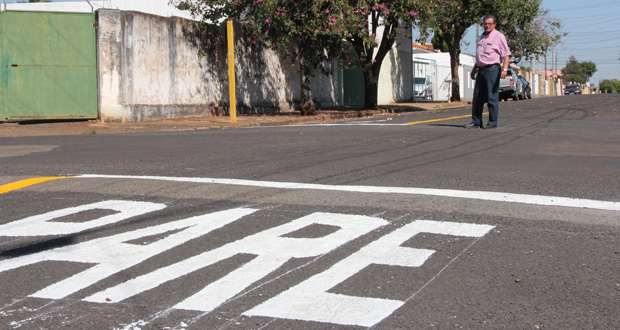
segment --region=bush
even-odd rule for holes
[[[613,79],[609,80],[608,79],[601,81],[600,86],[599,86],[602,93],[620,93],[620,81],[617,79]]]

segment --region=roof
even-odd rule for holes
[[[414,54],[415,53],[439,53],[440,51],[434,49],[432,44],[426,45],[422,45],[418,43],[414,42],[412,42],[412,46]]]
[[[555,74],[557,77],[561,77],[564,75],[562,71],[562,70],[557,69],[555,70],[537,70],[536,73],[545,75],[545,77],[551,77]]]

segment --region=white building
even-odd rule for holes
[[[417,88],[422,92],[421,80],[426,81],[426,86],[431,85],[430,89],[433,91],[431,100],[436,101],[448,101],[451,94],[451,78],[450,55],[447,53],[443,53],[423,51],[418,51],[413,54],[414,72],[414,78],[419,83],[413,88]],[[464,99],[473,98],[474,81],[469,77],[475,63],[475,56],[462,53],[460,56],[460,66],[458,71],[460,86],[460,98]]]

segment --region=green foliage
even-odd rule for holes
[[[481,0],[477,1],[465,0],[428,0],[420,3],[420,18],[419,27],[421,31],[419,41],[424,44],[429,36],[434,35],[433,44],[441,49],[446,48],[450,54],[452,71],[452,100],[458,100],[459,86],[458,71],[460,50],[464,35],[467,29],[480,21],[483,16],[488,14],[495,15],[497,22],[496,29],[505,34],[512,53],[512,62],[518,62],[523,58],[530,58],[537,54],[543,54],[548,46],[559,40],[555,36],[555,30],[550,30],[550,26],[560,28],[559,22],[547,18],[547,12],[540,9],[541,0]]]
[[[243,25],[244,33],[251,42],[273,49],[282,59],[289,58],[300,63],[300,70],[309,75],[325,68],[323,64],[333,59],[339,59],[341,64],[346,67],[356,67],[365,71],[366,107],[376,107],[378,77],[382,62],[399,35],[399,24],[415,21],[418,14],[418,3],[410,0],[224,0],[174,0],[170,1],[179,9],[188,11],[203,22],[204,31],[215,31],[213,22],[218,22],[225,18],[238,18]],[[385,28],[378,44],[377,39],[381,27]]]
[[[620,93],[620,81],[617,79],[605,79],[604,81],[603,79],[599,85],[599,87],[602,93]]]
[[[562,69],[563,75],[563,80],[583,84],[587,82],[596,71],[596,65],[592,62],[581,62],[577,61],[575,57],[571,56],[564,69]]]
[[[434,49],[438,50],[442,52],[449,52],[449,48],[441,30],[436,30],[431,41]]]
[[[531,11],[535,8],[530,7],[526,20],[511,20],[501,25],[501,29],[505,29],[505,33],[510,47],[513,54],[513,61],[518,63],[522,59],[529,60],[543,55],[552,47],[560,43],[562,39],[567,33],[562,32],[562,24],[560,20],[553,18],[549,16],[549,10],[537,7],[536,12]],[[512,13],[518,15],[518,13]]]
[[[595,63],[590,61],[586,61],[580,63],[585,74],[586,73],[587,74],[589,78],[597,71],[597,68]]]

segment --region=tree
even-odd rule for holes
[[[563,79],[567,81],[571,81],[576,83],[585,84],[591,77],[596,71],[596,65],[592,62],[581,62],[577,61],[575,57],[571,56],[564,69],[562,69],[563,75]]]
[[[201,19],[203,28],[214,41],[217,37],[217,25],[211,22],[218,22],[225,18],[236,18],[240,19],[246,38],[257,47],[264,46],[274,50],[282,59],[290,59],[294,66],[297,62],[300,75],[301,95],[301,115],[314,115],[315,109],[310,86],[310,79],[317,69],[323,69],[322,64],[329,60],[338,56],[339,45],[341,37],[334,33],[326,33],[321,23],[322,18],[332,19],[326,15],[330,10],[316,6],[317,1],[303,0],[294,1],[286,0],[239,0],[235,1],[221,0],[208,0],[180,1],[172,1],[178,9],[189,11],[193,16]],[[329,75],[327,70],[322,71]]]
[[[549,15],[549,10],[540,8],[535,19],[524,24],[521,29],[512,30],[508,29],[507,38],[509,42],[509,46],[513,52],[512,59],[515,63],[519,63],[521,59],[531,60],[547,53],[550,48],[560,43],[562,38],[568,34],[561,31],[563,26],[560,20],[554,18]]]
[[[244,33],[251,35],[254,41],[275,50],[285,58],[289,57],[298,59],[302,84],[302,104],[306,102],[310,83],[304,84],[305,77],[312,75],[317,68],[330,59],[338,58],[343,66],[360,68],[364,71],[365,94],[364,108],[377,108],[378,79],[382,63],[401,32],[400,27],[408,27],[410,23],[417,19],[419,3],[409,0],[235,0],[172,0],[177,8],[190,11],[195,17],[200,18],[206,28],[224,18],[240,18],[244,25]],[[292,50],[290,45],[296,45]]]
[[[581,65],[584,72],[585,73],[588,75],[588,80],[597,70],[597,68],[595,63],[590,61],[584,61],[586,62],[581,62]]]
[[[604,81],[603,79],[599,85],[601,92],[606,93],[620,93],[620,81],[617,79],[605,79]]]
[[[364,71],[365,96],[364,107],[368,109],[377,108],[378,96],[378,82],[382,63],[401,33],[405,30],[410,30],[411,23],[415,22],[418,18],[420,4],[428,0],[413,1],[409,0],[320,0],[319,3],[330,3],[329,8],[338,19],[334,21],[333,31],[344,31],[344,42],[345,56],[350,51],[357,56],[344,58],[342,63],[346,66],[358,67]]]

